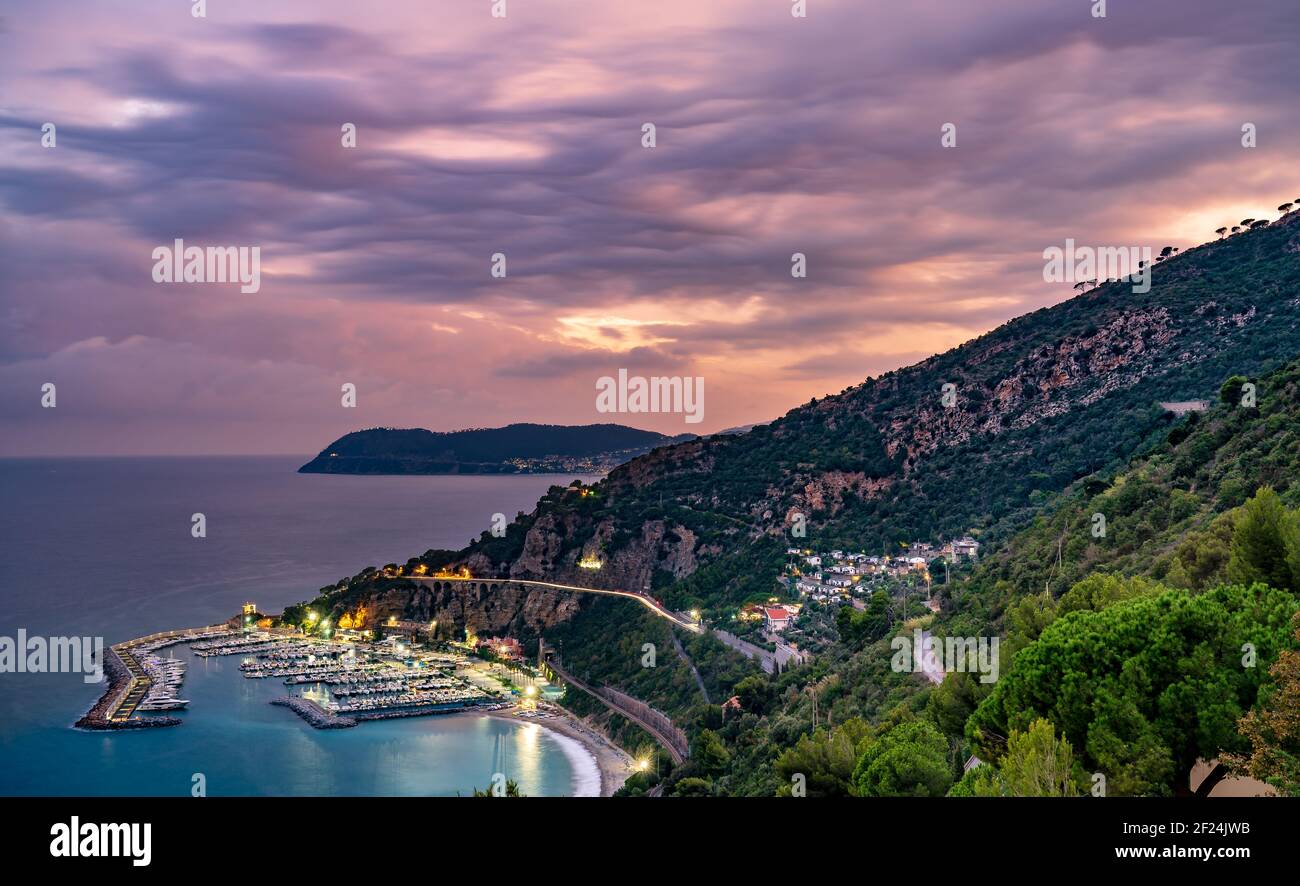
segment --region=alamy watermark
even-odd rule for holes
[[[1131,280],[1133,293],[1144,294],[1151,290],[1152,251],[1150,247],[1099,247],[1077,246],[1072,238],[1067,238],[1064,248],[1053,246],[1042,251],[1045,262],[1043,276],[1044,282],[1065,282],[1083,284]]]
[[[596,381],[596,410],[602,413],[684,413],[684,422],[692,424],[702,422],[704,415],[704,377],[660,377],[628,376],[628,369],[619,369],[617,379],[606,375]]]
[[[0,635],[0,673],[83,673],[84,683],[97,683],[103,680],[103,653],[104,645],[102,637],[53,637],[29,636],[26,629],[18,629],[16,638]]]
[[[51,840],[50,853],[52,857],[123,857],[132,859],[133,866],[142,867],[151,863],[151,823],[109,823],[81,822],[77,816],[72,816],[68,823],[56,823],[50,829]]]
[[[177,238],[172,246],[157,246],[151,254],[155,262],[151,278],[158,283],[219,283],[238,282],[242,293],[257,293],[260,288],[260,247],[237,246],[185,246],[183,239]]]
[[[936,638],[916,628],[910,638],[904,634],[895,637],[890,644],[895,653],[891,659],[891,669],[898,673],[911,672],[934,675],[958,672],[979,672],[981,683],[993,683],[997,681],[1000,669],[999,637],[948,637]]]

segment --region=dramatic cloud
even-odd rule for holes
[[[1189,247],[1245,216],[1263,217],[1300,192],[1296,158],[1300,23],[1293,0],[1228,5],[1192,0],[1111,1],[1102,20],[1085,0],[921,0],[900,5],[814,0],[801,20],[784,1],[511,0],[507,19],[492,19],[490,3],[218,2],[196,20],[189,5],[74,2],[34,5],[0,31],[0,394],[6,429],[0,453],[312,452],[352,427],[391,425],[443,429],[523,420],[573,423],[610,420],[595,410],[595,379],[618,372],[704,376],[709,393],[703,431],[756,421],[975,336],[1016,315],[1069,297],[1069,286],[1042,283],[1042,250],[1072,237],[1081,243]],[[221,283],[154,284],[152,251],[179,238],[196,245],[261,247],[261,291]],[[612,416],[669,432],[686,430],[679,416]],[[59,384],[58,409],[40,409],[42,383]],[[358,409],[339,406],[343,382],[359,386]],[[793,252],[807,255],[807,279],[790,277]],[[506,254],[508,277],[490,276],[493,253]],[[1243,124],[1257,126],[1258,148],[1241,147]],[[940,129],[956,124],[957,148],[940,147]],[[342,124],[356,124],[357,147],[340,145]],[[57,148],[40,144],[45,122],[57,125]],[[645,122],[656,124],[657,147],[640,146]]]

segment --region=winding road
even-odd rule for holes
[[[532,580],[454,577],[442,576],[402,576],[414,582],[436,585],[441,582],[477,585],[488,585],[511,584],[560,590],[573,592],[630,598],[642,604],[657,615],[670,621],[683,629],[699,634],[704,632],[700,624],[684,615],[668,610],[648,595],[640,593],[615,589],[603,589]]]

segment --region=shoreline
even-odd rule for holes
[[[578,742],[595,761],[600,778],[600,797],[611,797],[634,772],[632,757],[565,709],[553,705],[541,710],[556,715],[551,718],[517,717],[518,708],[505,711],[486,712],[480,715],[506,720],[515,723],[532,723]]]
[[[527,711],[518,706],[474,710],[473,706],[447,709],[403,712],[391,716],[425,716],[439,714],[463,714],[492,717],[518,724],[532,723],[555,734],[551,737],[568,740],[559,742],[574,771],[575,784],[582,773],[575,763],[574,752],[585,752],[594,765],[599,784],[597,796],[611,797],[635,771],[633,757],[562,706],[546,703],[535,710],[548,716],[520,716]],[[152,640],[156,645],[149,650],[192,641],[219,630],[221,625],[203,628],[168,631],[109,647],[104,658],[106,686],[99,698],[73,728],[90,732],[140,729],[180,725],[183,721],[177,717],[153,716],[113,719],[111,715],[137,680],[120,656],[119,647],[127,649]],[[315,729],[335,729],[356,726],[362,721],[389,718],[381,715],[346,717],[329,713],[314,703],[295,696],[271,698],[270,704],[287,708]],[[585,781],[590,784],[590,775],[587,771]]]

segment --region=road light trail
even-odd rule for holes
[[[555,589],[573,592],[623,597],[636,600],[656,614],[693,633],[702,634],[704,629],[697,622],[668,610],[648,595],[617,589],[603,589],[524,579],[478,578],[459,576],[402,576],[414,582],[430,583],[445,582],[478,583],[510,583],[529,586]]]

